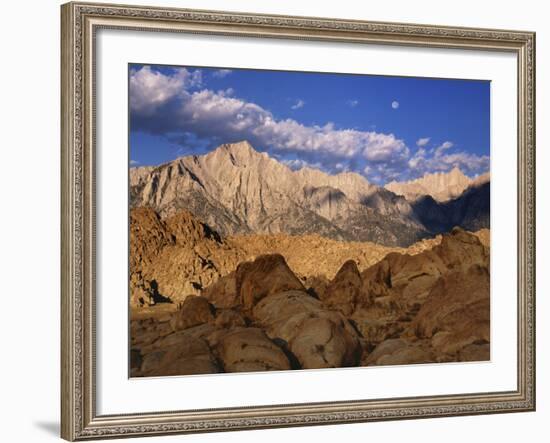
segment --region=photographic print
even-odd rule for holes
[[[128,68],[129,98],[129,247],[130,377],[140,377],[480,361],[490,360],[490,81],[204,67],[130,64]]]

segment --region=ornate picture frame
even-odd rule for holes
[[[72,2],[61,7],[62,34],[61,49],[62,98],[61,131],[62,172],[61,181],[62,296],[61,435],[69,441],[103,438],[220,431],[404,419],[529,411],[535,411],[535,34],[531,32],[372,22],[146,7],[140,7]],[[513,53],[517,56],[517,157],[518,161],[517,180],[518,203],[517,262],[517,390],[381,399],[349,400],[322,402],[174,411],[170,410],[141,413],[130,411],[115,415],[97,415],[96,356],[96,200],[95,188],[98,178],[96,167],[96,74],[95,70],[96,34],[99,29],[114,29],[124,31],[184,33],[340,43],[375,44],[429,48],[467,49]]]

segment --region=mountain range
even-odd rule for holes
[[[408,201],[414,201],[421,197],[428,195],[438,202],[444,202],[458,197],[462,194],[470,187],[484,184],[490,180],[489,172],[472,179],[465,175],[456,165],[451,171],[447,173],[443,172],[428,174],[414,180],[403,182],[399,182],[393,181],[384,186],[386,189],[398,195],[404,196]]]
[[[451,229],[455,226],[476,230],[489,227],[490,191],[490,180],[488,176],[470,179],[456,168],[447,174],[435,174],[410,182],[389,184],[385,187],[375,186],[359,174],[348,172],[332,175],[308,167],[295,171],[265,153],[257,152],[246,140],[238,143],[224,144],[207,154],[182,157],[158,166],[135,167],[130,169],[130,203],[132,207],[151,207],[164,219],[184,209],[224,236],[239,234],[284,234],[297,235],[316,234],[336,240],[355,241],[368,241],[390,246],[407,246],[419,240]]]

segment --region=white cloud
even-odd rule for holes
[[[217,78],[223,78],[231,74],[233,71],[229,69],[220,69],[218,70],[213,72],[212,75]]]
[[[398,101],[394,100],[393,102],[392,100],[391,107],[394,109],[398,109],[400,105]]]
[[[335,169],[341,172],[347,172],[348,170],[348,168],[346,164],[339,162],[334,165]]]
[[[488,157],[462,152],[446,153],[453,145],[449,140],[430,152],[423,148],[425,139],[419,139],[417,143],[420,148],[412,154],[406,143],[395,135],[349,128],[337,128],[334,123],[329,122],[324,125],[305,125],[293,119],[278,119],[268,110],[257,104],[238,98],[233,90],[215,91],[203,87],[200,74],[181,69],[169,74],[152,70],[147,66],[130,74],[130,101],[133,128],[156,134],[192,134],[195,140],[211,143],[222,143],[247,139],[259,150],[269,150],[271,155],[281,154],[281,159],[296,158],[300,160],[286,160],[290,167],[297,168],[299,164],[320,167],[330,171],[345,170],[362,172],[372,181],[406,180],[427,172],[450,169],[456,164],[466,172],[475,173],[484,172],[488,167]],[[302,107],[305,103],[299,99],[294,106]]]
[[[200,86],[202,82],[202,78],[201,71],[195,71],[191,73],[184,68],[176,68],[173,75],[166,75],[157,71],[151,70],[150,66],[144,66],[140,70],[132,72],[130,76],[130,109],[144,115],[152,115],[158,108],[181,94],[187,89]]]
[[[430,142],[430,138],[428,137],[424,138],[421,138],[417,140],[416,145],[420,147],[424,147],[425,146]]]
[[[136,160],[131,159],[130,161],[130,165],[134,166],[139,164],[140,162]]]
[[[261,146],[272,146],[275,150],[308,153],[323,156],[327,162],[331,159],[349,159],[358,155],[365,160],[381,163],[394,161],[408,155],[408,149],[403,141],[398,139],[394,135],[351,129],[338,129],[330,122],[323,126],[306,126],[293,119],[278,120],[267,110],[256,104],[231,96],[223,91],[217,92],[207,89],[191,91],[185,89],[184,73],[177,78],[177,82],[166,75],[145,68],[133,74],[137,79],[131,82],[131,97],[138,96],[140,105],[131,108],[139,116],[150,109],[157,109],[171,97],[176,102],[171,104],[169,116],[164,116],[160,110],[156,119],[146,119],[142,123],[149,126],[149,130],[154,131],[159,126],[164,132],[182,130],[195,133],[200,137],[214,137],[237,139],[248,139]],[[295,106],[302,107],[304,102],[299,99]],[[153,87],[156,91],[149,91],[147,87]],[[138,100],[132,98],[131,102],[136,103]],[[178,92],[176,85],[183,89]]]
[[[317,162],[309,162],[302,159],[282,159],[281,162],[293,170],[297,170],[301,169],[305,167],[311,168],[318,169],[322,167],[321,163]]]
[[[490,160],[489,156],[473,154],[465,152],[458,152],[449,154],[445,152],[454,146],[453,142],[447,141],[433,150],[427,151],[423,148],[418,149],[416,153],[411,157],[408,163],[409,167],[417,172],[417,175],[422,175],[433,172],[446,172],[456,167],[460,168],[464,172],[471,175],[477,174],[481,171],[485,171],[489,169]]]
[[[359,104],[359,100],[351,99],[353,100],[348,100],[346,103],[351,107],[355,107]]]
[[[446,141],[439,146],[435,148],[435,156],[437,157],[441,156],[444,152],[453,147],[454,145],[453,143],[449,141]]]
[[[296,110],[304,107],[305,103],[303,100],[299,99],[298,99],[295,104],[291,106],[291,109]]]

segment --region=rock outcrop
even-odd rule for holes
[[[135,208],[130,211],[130,291],[133,305],[138,306],[160,301],[182,302],[188,295],[198,295],[205,288],[217,281],[221,275],[228,273],[236,267],[244,255],[238,248],[223,241],[220,236],[207,225],[199,221],[188,211],[183,210],[166,219],[162,219],[152,208]]]
[[[474,264],[470,268],[450,273],[439,279],[432,289],[426,301],[411,324],[409,333],[419,338],[430,338],[433,348],[441,353],[454,354],[469,345],[487,345],[490,341],[490,307],[489,272],[487,267]]]
[[[295,356],[301,368],[308,369],[335,367],[355,366],[359,361],[361,352],[358,334],[344,316],[323,306],[321,302],[302,291],[293,291],[278,292],[263,299],[254,307],[253,316],[257,323],[263,327],[268,335],[274,339],[281,340],[285,348]]]
[[[367,293],[362,291],[362,279],[356,263],[352,260],[347,260],[333,279],[328,285],[321,298],[324,304],[332,309],[339,310],[345,315],[351,315],[354,310],[360,305],[367,306],[371,301]]]
[[[305,291],[304,287],[297,277],[291,271],[282,255],[275,254],[273,255],[264,255],[260,256],[252,262],[245,262],[240,264],[237,268],[235,277],[236,281],[236,291],[241,302],[242,307],[247,310],[252,309],[260,300],[269,295],[275,293],[292,290]]]
[[[235,328],[224,335],[218,346],[218,351],[224,368],[226,372],[247,372],[277,370],[287,370],[291,369],[290,363],[283,350],[267,337],[262,329],[249,327],[251,328]]]
[[[130,211],[130,283],[131,305],[135,307],[145,307],[166,301],[178,304],[188,296],[209,293],[219,307],[230,307],[240,303],[240,299],[236,298],[235,279],[230,276],[240,263],[252,260],[263,254],[283,254],[296,275],[305,285],[310,278],[309,287],[314,286],[321,292],[324,288],[316,284],[332,279],[345,260],[354,259],[361,271],[383,258],[390,251],[406,251],[402,248],[387,247],[371,243],[341,242],[315,235],[307,236],[290,236],[285,234],[269,235],[248,235],[225,238],[185,210],[163,220],[152,208],[135,208]],[[441,238],[434,238],[414,244],[406,250],[414,254],[438,243]]]
[[[190,296],[185,299],[179,308],[172,317],[171,322],[172,330],[177,331],[187,329],[204,323],[213,322],[214,320],[214,308],[205,297],[199,296]]]

